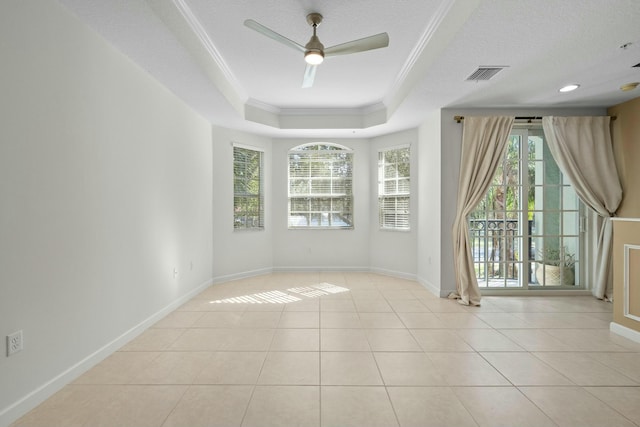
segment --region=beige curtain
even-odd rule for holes
[[[594,296],[601,299],[612,299],[612,226],[610,217],[614,216],[622,199],[622,190],[614,158],[609,124],[611,119],[607,116],[593,117],[551,117],[543,117],[543,127],[549,148],[556,162],[565,176],[569,179],[582,202],[597,213],[603,220],[599,222],[599,231],[595,256],[595,274],[592,278]]]
[[[506,149],[508,137],[515,117],[466,117],[464,121],[461,159],[457,203],[457,212],[453,227],[454,266],[456,275],[457,293],[452,293],[450,297],[459,299],[460,303],[466,305],[480,305],[481,296],[477,281],[473,263],[467,217],[482,199],[487,191],[499,164],[502,160]]]

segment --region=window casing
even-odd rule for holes
[[[329,143],[313,143],[295,147],[288,152],[288,227],[292,229],[307,229],[311,228],[332,229],[353,229],[353,152],[346,147]]]
[[[264,229],[264,190],[263,167],[263,152],[261,151],[240,146],[234,145],[233,149],[234,181],[234,230],[251,229]]]
[[[410,225],[409,221],[410,213],[410,146],[403,146],[379,151],[378,156],[378,196],[379,218],[379,227],[384,230],[410,230]]]

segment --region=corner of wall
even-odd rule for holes
[[[420,283],[436,295],[440,295],[442,253],[440,249],[443,236],[441,225],[442,208],[440,203],[444,184],[442,180],[442,142],[441,110],[434,110],[419,127],[418,134],[418,177],[419,199],[418,210],[420,214],[418,221],[418,237],[416,253],[418,268],[418,279]]]
[[[640,170],[637,166],[640,161],[640,146],[637,142],[640,137],[640,96],[624,103],[611,107],[607,110],[608,114],[616,117],[611,126],[612,130],[612,143],[618,172],[623,190],[623,199],[618,210],[618,216],[625,217],[640,217],[640,192],[634,190],[640,187]]]

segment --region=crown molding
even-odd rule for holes
[[[280,108],[251,98],[244,104],[244,119],[280,129],[362,129],[386,123],[388,119],[386,106],[381,102],[357,108]]]
[[[381,103],[374,103],[376,104],[367,105],[362,107],[346,108],[333,108],[329,107],[321,108],[281,108],[280,111],[282,115],[290,116],[307,115],[316,115],[320,116],[327,115],[336,115],[340,114],[356,116],[357,115],[362,116],[384,108],[386,107]]]
[[[392,115],[405,99],[416,87],[424,77],[429,68],[441,53],[448,47],[450,42],[467,21],[470,16],[480,4],[482,0],[443,0],[407,60],[398,74],[392,87],[384,101],[389,111],[389,115]]]
[[[230,104],[238,113],[243,114],[244,106],[247,96],[244,90],[222,57],[202,25],[184,0],[146,0],[146,2],[158,17],[190,54],[194,61],[208,79],[220,92]]]
[[[282,108],[257,100],[253,98],[249,98],[245,103],[245,107],[248,106],[261,109],[273,114],[279,115],[283,112]]]
[[[244,90],[235,76],[224,60],[222,56],[217,49],[205,29],[184,0],[173,0],[173,2],[184,18],[187,23],[199,39],[217,66],[231,85],[239,95],[243,95]]]
[[[245,102],[243,112],[243,119],[275,128],[280,128],[280,110],[279,108],[263,102],[250,98]]]
[[[436,10],[432,18],[429,22],[425,30],[416,44],[400,70],[394,82],[391,87],[390,93],[394,93],[398,91],[422,54],[429,42],[448,13],[455,3],[456,0],[443,0],[439,7]]]

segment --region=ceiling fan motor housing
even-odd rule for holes
[[[320,41],[318,37],[314,34],[310,39],[308,43],[304,46],[308,53],[309,51],[316,52],[324,56],[324,46]]]

